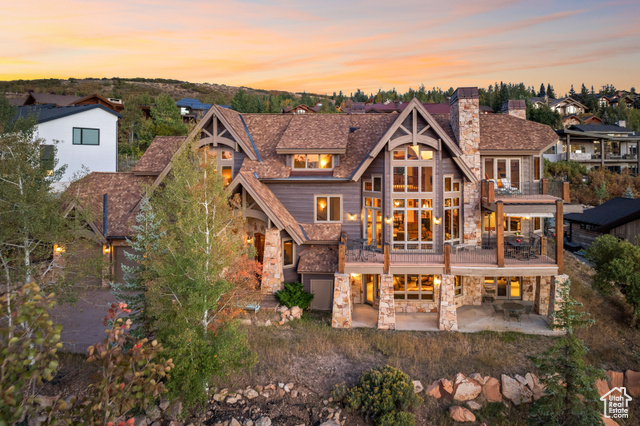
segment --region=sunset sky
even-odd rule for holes
[[[557,92],[565,93],[573,82],[577,91],[583,82],[589,87],[610,83],[621,89],[640,85],[640,1],[565,0],[561,1],[459,0],[358,0],[274,1],[252,0],[159,0],[34,0],[5,2],[0,15],[0,80],[43,78],[124,77],[168,78],[257,88],[322,93],[384,90],[429,87],[487,86],[495,81],[520,82],[538,87],[541,82],[553,84]]]

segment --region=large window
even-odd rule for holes
[[[342,221],[342,197],[339,195],[315,195],[315,222],[333,222],[338,223]]]
[[[375,197],[368,197],[369,194],[365,194],[364,201],[364,222],[365,224],[363,237],[367,239],[367,244],[375,246],[379,248],[382,246],[382,230],[383,222],[381,198]]]
[[[73,145],[99,145],[100,139],[100,129],[83,128],[79,128],[73,127]]]
[[[293,157],[293,169],[333,169],[333,158],[332,154],[294,154]]]
[[[444,176],[444,222],[445,242],[460,242],[461,240],[460,224],[461,198],[461,180],[456,180],[451,176]]]
[[[428,147],[416,145],[399,148],[392,151],[393,191],[392,205],[393,213],[393,249],[428,250],[433,249],[433,219],[434,177],[435,164],[434,157],[434,151]]]
[[[210,145],[202,148],[206,152],[207,158],[211,161],[217,161],[217,165],[223,178],[224,184],[225,187],[229,185],[233,178],[233,173],[234,151],[226,147],[214,147]]]
[[[485,179],[496,180],[499,189],[509,189],[521,190],[521,179],[520,166],[521,162],[519,158],[497,158],[485,157],[483,163],[484,173]]]
[[[393,274],[394,295],[394,299],[407,300],[421,300],[434,301],[434,275],[400,274]]]
[[[283,267],[287,268],[288,267],[292,267],[294,264],[294,245],[292,239],[285,239],[282,243],[282,249]]]
[[[533,177],[534,181],[539,181],[541,178],[542,169],[541,166],[541,157],[539,156],[534,156],[533,159],[533,166],[534,170],[533,173]]]

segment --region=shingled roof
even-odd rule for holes
[[[309,241],[320,241],[324,242],[329,241],[339,242],[341,234],[342,224],[338,223],[334,224],[303,224],[301,225]]]
[[[523,119],[505,114],[480,114],[480,151],[499,151],[503,150],[507,151],[516,150],[535,152],[543,151],[558,140],[558,136],[554,130],[547,125]]]
[[[338,268],[338,248],[334,245],[330,246],[320,245],[313,245],[301,253],[298,261],[297,272],[300,273],[335,273]]]
[[[185,136],[156,136],[134,168],[133,172],[138,175],[159,175],[164,169],[180,146],[188,138]]]
[[[93,172],[78,181],[71,184],[64,194],[74,200],[74,204],[83,209],[87,209],[91,216],[92,228],[103,234],[103,194],[108,194],[107,211],[107,237],[128,237],[133,235],[133,227],[137,213],[136,208],[144,193],[144,186],[152,184],[152,178],[145,176],[139,176],[131,172]]]
[[[597,232],[606,232],[612,228],[631,221],[640,218],[640,199],[633,199],[620,197],[616,197],[606,202],[599,206],[586,210],[582,213],[572,213],[564,215],[564,219],[568,221],[588,224],[598,226]]]
[[[322,150],[323,152],[340,153],[345,153],[350,128],[349,125],[349,116],[345,115],[319,114],[301,115],[296,114],[292,118],[276,147],[277,153],[287,153],[303,151],[308,152],[314,152],[314,150]]]
[[[24,105],[43,104],[54,104],[57,106],[68,106],[83,98],[76,96],[52,94],[30,92],[27,98],[24,103]]]

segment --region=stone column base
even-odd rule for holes
[[[441,275],[440,292],[440,298],[438,316],[438,320],[439,330],[450,331],[458,331],[457,310],[455,302],[454,275]]]
[[[345,274],[335,273],[334,278],[333,308],[332,311],[332,328],[351,328],[352,324],[352,313],[351,306],[352,302],[351,297],[351,286],[349,274]]]
[[[560,309],[560,305],[563,300],[560,294],[560,290],[564,287],[569,279],[568,275],[565,274],[553,276],[550,288],[550,293],[549,310],[548,317],[551,322],[553,313]]]
[[[378,329],[382,329],[395,330],[396,326],[395,306],[393,288],[393,276],[390,274],[380,274],[380,293],[378,315],[378,323],[377,325]]]
[[[282,252],[280,232],[277,228],[266,229],[265,236],[265,243],[263,259],[263,263],[261,285],[261,290],[262,294],[272,294],[282,289],[284,281],[282,258]]]

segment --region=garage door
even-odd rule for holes
[[[129,247],[118,246],[114,246],[114,279],[116,283],[124,283],[124,277],[125,273],[122,267],[123,263],[124,264],[130,267],[135,267],[137,263],[126,258],[125,252],[134,253],[136,252]]]
[[[310,280],[310,289],[312,294],[314,294],[314,298],[311,305],[311,309],[320,310],[332,310],[333,286],[333,280]]]

